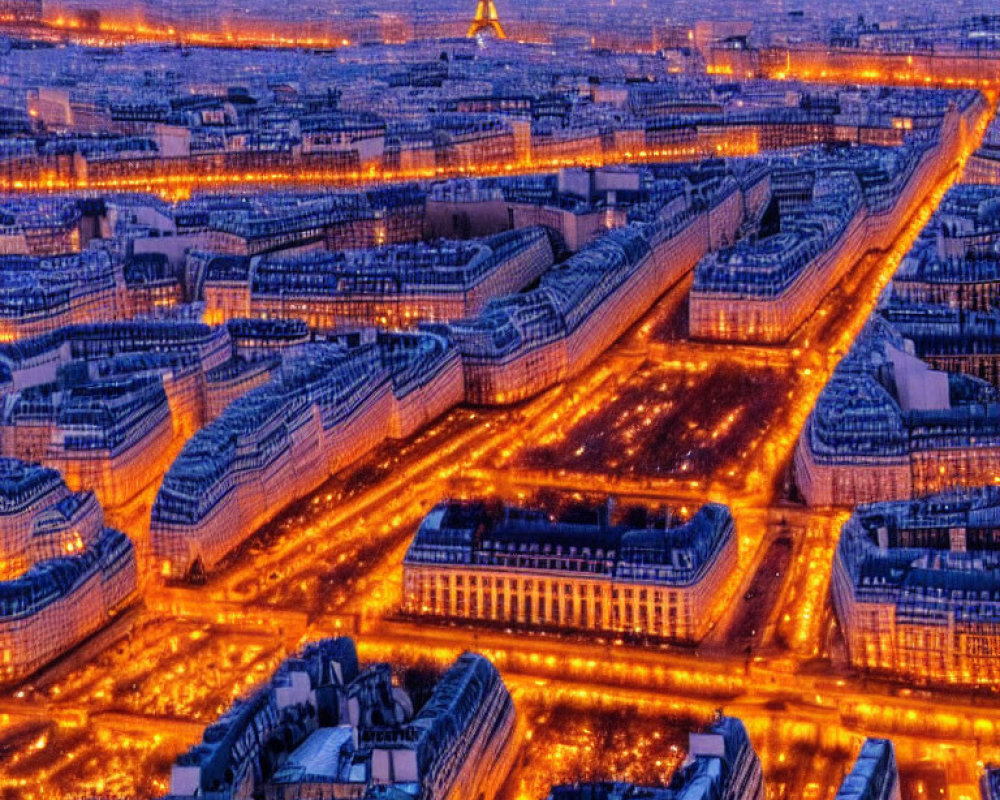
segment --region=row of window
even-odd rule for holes
[[[439,589],[446,594],[453,589],[460,593],[466,585],[471,591],[476,589],[530,593],[535,592],[556,596],[561,593],[565,598],[572,596],[602,598],[605,593],[603,584],[585,584],[565,583],[528,578],[512,578],[455,574],[409,574],[407,579],[414,590],[422,591],[426,588],[432,591]],[[632,601],[637,597],[641,603],[651,599],[657,603],[666,602],[671,605],[679,604],[682,594],[689,594],[678,590],[667,590],[611,586],[610,599]]]
[[[528,622],[533,624],[643,632],[675,638],[691,638],[696,635],[691,605],[699,600],[689,592],[667,591],[633,587],[611,588],[607,591],[600,585],[572,584],[529,579],[510,579],[489,577],[440,576],[411,574],[406,576],[405,607],[410,612],[454,617],[502,621]]]

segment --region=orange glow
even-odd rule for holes
[[[901,763],[911,766],[931,757],[948,766],[950,779],[974,783],[979,760],[1000,760],[1000,706],[995,699],[955,695],[905,696],[889,684],[857,677],[832,661],[826,647],[831,554],[843,515],[774,502],[806,416],[838,360],[862,327],[883,288],[958,171],[913,202],[913,217],[886,253],[867,254],[785,345],[708,344],[662,333],[684,306],[690,276],[668,291],[636,325],[579,375],[511,408],[457,408],[411,437],[379,448],[290,509],[200,587],[163,585],[170,563],[153,564],[141,606],[107,642],[0,698],[0,749],[10,754],[0,766],[0,789],[30,800],[97,794],[156,796],[166,792],[170,763],[238,696],[261,682],[303,640],[342,633],[356,635],[362,659],[444,664],[464,649],[476,649],[498,663],[522,714],[537,724],[531,740],[553,775],[564,775],[589,745],[580,716],[559,727],[548,716],[556,706],[600,715],[619,710],[678,719],[707,719],[718,706],[744,719],[769,778],[780,772],[798,747],[814,753],[839,780],[839,757],[856,746],[858,734],[893,736]],[[402,600],[401,561],[413,532],[432,504],[449,495],[525,500],[538,490],[558,490],[576,500],[612,494],[624,501],[689,510],[708,500],[727,502],[737,519],[739,572],[711,608],[712,630],[702,651],[461,627],[416,626],[393,618]],[[180,197],[201,186],[325,184],[350,185],[425,177],[525,172],[578,163],[612,163],[604,153],[579,161],[478,165],[441,171],[134,176],[82,187],[45,179],[47,188],[148,189]],[[585,461],[537,469],[524,466],[527,451],[546,446],[556,452],[582,430],[610,430],[623,461],[648,448],[665,458],[674,443],[657,437],[656,424],[673,414],[693,447],[712,456],[710,470],[678,467],[679,477]],[[732,646],[728,628],[750,592],[737,579],[753,578],[776,531],[786,531],[792,547],[788,570],[770,582],[775,596],[751,651]],[[776,408],[762,421],[743,395],[710,417],[700,406],[720,403],[707,382],[720,367],[745,375],[773,374]],[[148,523],[148,494],[110,521],[132,533]],[[693,158],[694,147],[615,155],[624,163]],[[536,796],[537,784],[514,777],[513,796]],[[812,796],[817,778],[809,774],[787,796]],[[692,411],[673,407],[692,387],[699,391]],[[986,118],[957,159],[963,163],[983,132]],[[642,755],[659,749],[645,736],[632,744]],[[667,776],[682,754],[672,752],[658,768]],[[820,673],[813,660],[827,658]]]
[[[479,162],[446,167],[393,170],[373,166],[368,171],[348,170],[279,169],[254,172],[190,172],[191,166],[183,159],[178,164],[152,160],[147,164],[138,165],[133,162],[113,162],[123,174],[85,179],[58,177],[50,173],[33,179],[14,179],[0,177],[0,192],[61,192],[77,190],[130,191],[157,192],[170,199],[186,199],[193,190],[201,188],[221,189],[242,187],[323,186],[352,187],[421,180],[527,174],[573,167],[597,167],[624,164],[688,161],[709,156],[748,156],[758,153],[755,141],[735,137],[719,142],[658,148],[638,153],[598,151],[501,163]]]
[[[801,80],[840,83],[862,83],[901,86],[933,85],[937,86],[994,89],[1000,84],[997,59],[946,53],[927,55],[909,55],[852,50],[841,50],[816,46],[803,46],[769,51],[760,51],[755,54],[760,60],[755,72],[761,77],[779,80]],[[729,75],[741,70],[746,51],[715,50],[712,55],[713,63],[707,69],[708,74]]]

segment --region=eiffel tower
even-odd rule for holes
[[[506,33],[500,23],[494,0],[478,0],[474,19],[469,28],[467,36],[471,38],[485,31],[492,31],[499,39],[506,39]]]

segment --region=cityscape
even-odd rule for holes
[[[190,0],[0,0],[0,800],[998,800],[1000,790],[1000,12],[986,0],[904,6],[892,0],[583,0],[571,6],[510,0],[384,0],[330,5]]]

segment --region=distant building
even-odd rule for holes
[[[421,238],[424,212],[424,192],[414,185],[405,184],[359,192],[326,192],[304,193],[261,192],[250,194],[212,195],[199,196],[166,209],[171,234],[184,239],[188,247],[213,253],[238,256],[255,256],[283,251],[286,256],[316,250],[366,249],[389,244],[412,242]],[[201,276],[193,276],[196,289]]]
[[[418,800],[462,800],[471,796],[492,800],[505,778],[515,752],[513,702],[496,669],[485,657],[466,652],[440,678],[423,707],[415,708],[407,693],[393,684],[390,666],[381,663],[361,670],[352,639],[341,638],[316,641],[282,663],[266,686],[237,703],[206,731],[202,742],[178,758],[173,766],[168,797],[172,800],[206,797],[228,800],[257,795],[272,800],[298,800],[302,798],[394,798]]]
[[[956,311],[989,311],[1000,305],[1000,186],[960,184],[950,189],[893,277],[893,291],[895,296],[908,303],[944,305]]]
[[[436,506],[422,523],[404,559],[403,610],[409,614],[594,631],[614,631],[675,640],[698,641],[708,632],[713,612],[731,596],[737,560],[737,541],[732,518],[726,506],[708,504],[682,525],[635,530],[602,522],[587,524],[551,521],[544,512],[509,507],[489,509],[485,504],[452,502]]]
[[[184,299],[184,289],[181,277],[171,266],[165,253],[146,253],[135,255],[124,264],[123,276],[126,284],[129,301],[129,316],[144,315],[153,315],[161,309],[170,309],[180,306]]]
[[[919,203],[950,166],[960,139],[955,121],[944,126],[933,139],[916,138],[896,148],[857,147],[829,153],[819,149],[787,160],[775,158],[773,184],[778,201],[779,222],[773,231],[706,255],[696,268],[690,303],[690,333],[699,338],[777,343],[788,340],[842,277],[870,250],[888,248]],[[809,175],[803,200],[792,202],[780,192],[791,176],[799,178]]]
[[[996,685],[1000,679],[1000,489],[990,488],[957,490],[920,499],[860,506],[843,528],[834,559],[831,593],[853,666],[892,673],[913,682]]]
[[[412,328],[420,322],[446,321],[480,313],[490,299],[518,292],[553,266],[555,248],[549,232],[539,227],[501,233],[477,242],[440,241],[433,244],[394,245],[376,249],[258,258],[230,256],[209,257],[204,273],[205,317],[215,320],[237,317],[302,319],[315,329],[379,325],[392,328]]]
[[[552,787],[547,800],[764,800],[764,789],[761,764],[741,721],[731,717],[720,717],[703,732],[690,734],[687,760],[666,787],[649,787],[617,782],[570,784]]]
[[[0,0],[0,21],[7,22],[38,22],[42,20],[43,5],[42,0]]]
[[[59,197],[15,197],[7,197],[0,202],[0,255],[57,256],[77,253],[81,247],[81,225],[83,216],[81,204],[71,198]]]
[[[569,251],[576,252],[608,231],[627,223],[629,209],[656,196],[668,194],[672,182],[657,180],[652,172],[640,168],[610,168],[598,170],[562,169],[556,174],[519,176],[510,178],[481,180],[456,179],[434,184],[427,196],[426,229],[430,235],[466,238],[495,232],[510,227],[517,229],[539,225],[557,230]],[[678,193],[674,200],[683,203],[684,197]]]
[[[964,183],[1000,185],[1000,121],[995,117],[988,128],[980,145],[966,162],[962,178]]]
[[[428,121],[434,131],[435,157],[437,166],[453,168],[460,167],[468,168],[480,165],[502,165],[515,163],[515,135],[512,126],[498,115],[449,113],[431,116]]]
[[[0,128],[22,134],[12,145],[0,139],[0,179],[32,185],[174,180],[192,177],[302,173],[334,180],[380,170],[404,178],[432,177],[439,171],[504,170],[527,164],[561,166],[629,159],[733,157],[819,144],[899,146],[921,128],[947,128],[949,104],[959,109],[969,130],[986,106],[969,90],[833,87],[817,90],[787,81],[777,88],[752,77],[781,60],[782,49],[751,50],[744,34],[705,38],[707,65],[683,25],[643,22],[618,16],[610,28],[591,19],[592,35],[531,26],[520,30],[528,40],[550,39],[552,51],[532,53],[523,63],[512,63],[508,46],[478,48],[475,42],[412,45],[414,58],[402,58],[384,45],[408,36],[409,26],[396,14],[363,12],[333,21],[311,9],[285,33],[248,8],[214,7],[205,0],[185,0],[190,19],[173,19],[162,4],[142,2],[139,16],[147,26],[198,30],[220,42],[223,30],[263,30],[316,44],[338,34],[365,46],[363,59],[321,61],[312,49],[256,54],[257,72],[244,68],[251,53],[241,49],[146,53],[131,47],[122,57],[130,69],[110,71],[76,44],[9,56],[13,123]],[[443,7],[432,14],[441,20],[418,31],[433,37],[465,32],[460,18]],[[667,43],[645,81],[631,80],[635,45],[650,52]],[[113,9],[104,0],[69,12],[84,28],[94,28]],[[38,0],[5,0],[6,18],[38,19]],[[857,72],[840,73],[846,84],[855,84]],[[820,57],[807,48],[795,57]],[[979,63],[989,78],[990,58]]]

